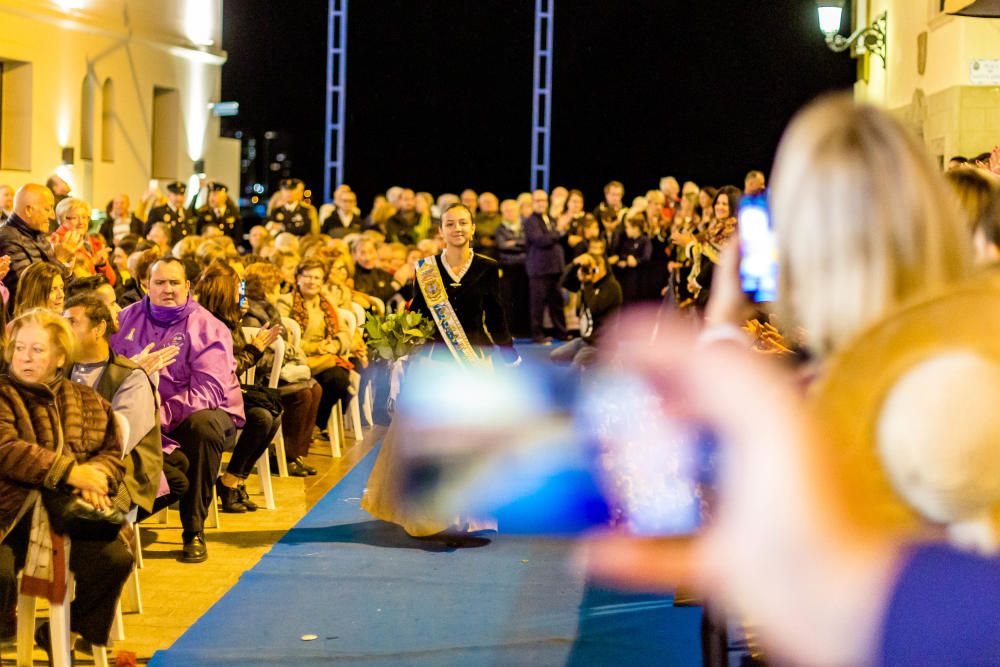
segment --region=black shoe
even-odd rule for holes
[[[249,509],[242,501],[238,488],[231,488],[224,485],[220,478],[216,483],[216,489],[218,498],[223,512],[230,513],[246,513]]]
[[[490,544],[491,540],[487,538],[471,535],[455,534],[445,536],[443,541],[447,547],[456,549],[463,548],[475,548],[484,547]]]
[[[200,531],[189,538],[184,538],[182,557],[179,560],[184,563],[200,563],[206,561],[208,557],[207,548],[203,534]]]
[[[44,650],[47,656],[48,665],[52,667],[54,663],[51,644],[50,629],[49,621],[42,621],[36,628],[34,635],[35,644],[40,648]],[[71,648],[70,655],[70,665],[71,667],[76,663]]]
[[[82,637],[77,637],[74,643],[73,648],[74,651],[89,656],[93,656],[93,644]],[[106,650],[110,651],[114,644],[113,640],[109,639],[107,644],[103,646]]]
[[[249,512],[253,512],[258,509],[258,505],[251,500],[246,488],[245,483],[240,483],[237,488],[240,500]]]
[[[305,462],[301,457],[297,457],[295,460],[308,475],[313,476],[317,474],[318,470]]]
[[[287,467],[288,475],[292,477],[305,477],[309,474],[298,460],[292,460],[287,462]]]
[[[534,344],[543,345],[552,345],[552,338],[542,336],[544,337],[535,337],[531,340]]]
[[[318,434],[314,433],[314,440],[318,440],[328,442],[330,441],[330,436],[328,431],[326,428],[318,429]]]
[[[559,341],[564,342],[568,342],[574,339],[575,337],[567,333],[565,334],[561,334],[556,337]]]

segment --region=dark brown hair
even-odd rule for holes
[[[239,308],[239,277],[235,270],[224,262],[220,261],[211,264],[203,271],[193,289],[199,304],[232,329],[238,326],[241,316]]]

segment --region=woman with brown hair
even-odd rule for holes
[[[267,398],[244,387],[243,393],[246,423],[235,446],[227,469],[217,481],[217,490],[224,512],[240,513],[257,510],[257,505],[250,500],[245,487],[245,481],[261,456],[274,438],[280,425],[281,410]],[[199,303],[231,330],[238,377],[257,364],[264,352],[281,335],[280,327],[271,328],[267,323],[252,340],[246,341],[240,324],[241,314],[239,306],[239,278],[235,271],[225,262],[217,262],[207,267],[193,289]]]
[[[283,422],[283,432],[288,475],[300,477],[317,474],[317,470],[304,461],[304,457],[308,456],[314,427],[324,389],[312,378],[303,352],[298,347],[294,347],[286,333],[285,339],[286,347],[279,388],[280,399],[285,412]],[[243,326],[262,328],[268,324],[273,328],[281,326],[281,317],[275,305],[280,294],[281,272],[271,263],[261,262],[247,266],[246,282],[247,310],[242,319]],[[263,379],[258,372],[258,381]]]
[[[65,286],[62,273],[55,265],[45,262],[39,262],[29,266],[19,278],[13,311],[14,318],[36,308],[43,308],[56,313],[62,312],[65,295]]]

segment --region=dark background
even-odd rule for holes
[[[583,189],[589,207],[597,203],[603,183],[614,178],[625,182],[627,199],[657,186],[660,177],[669,174],[707,184],[741,183],[744,173],[753,167],[768,170],[781,132],[796,109],[823,91],[849,88],[855,79],[855,63],[847,55],[831,53],[822,41],[813,0],[701,0],[694,2],[655,0],[555,0],[551,184]],[[503,198],[528,189],[530,182],[530,137],[534,4],[533,0],[356,0],[349,5],[345,179],[357,192],[364,211],[375,193],[397,184],[435,193],[491,190]],[[261,178],[297,175],[318,195],[323,183],[325,97],[328,2],[319,0],[278,3],[271,0],[225,0],[223,46],[229,56],[222,78],[223,99],[240,101],[240,116],[223,120],[224,133],[257,138],[259,156],[250,167]],[[287,160],[279,172],[266,172],[267,163],[280,151]],[[277,131],[274,141],[264,142],[264,131]]]

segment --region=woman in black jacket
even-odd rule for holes
[[[268,400],[268,394],[262,390],[244,387],[244,408],[246,423],[235,446],[227,469],[217,481],[217,490],[224,512],[242,513],[256,510],[258,506],[250,500],[245,487],[245,481],[259,458],[267,449],[280,427],[281,402]],[[232,332],[234,354],[237,366],[237,376],[241,376],[250,368],[256,365],[265,351],[281,335],[280,327],[263,326],[252,340],[246,342],[240,323],[239,278],[234,269],[221,261],[208,266],[200,277],[193,290],[200,304],[226,325]]]

